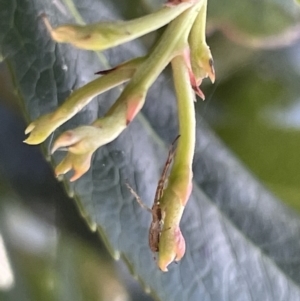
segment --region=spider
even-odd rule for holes
[[[143,202],[136,192],[132,188],[127,182],[126,185],[130,191],[134,196],[141,207],[145,209],[152,214],[152,221],[150,225],[149,234],[149,246],[152,252],[159,252],[159,242],[164,222],[165,215],[160,206],[160,201],[163,195],[164,190],[166,186],[167,178],[168,171],[173,160],[176,151],[175,144],[178,139],[181,135],[178,135],[173,142],[170,148],[167,159],[160,178],[157,187],[156,191],[153,205],[151,209],[143,203]]]

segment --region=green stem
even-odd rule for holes
[[[196,19],[194,23],[190,34],[195,37],[191,39],[189,41],[191,48],[198,48],[197,43],[205,43],[206,39],[206,25],[207,5],[207,0],[202,0],[203,4]]]
[[[119,107],[122,102],[133,95],[141,94],[145,95],[147,91],[163,70],[172,59],[175,56],[183,51],[187,44],[188,35],[200,9],[203,1],[201,1],[194,5],[179,16],[173,21],[169,25],[160,39],[157,45],[146,60],[140,66],[128,84],[119,98],[111,108],[107,114],[112,114]]]
[[[59,108],[54,112],[55,116],[59,116],[64,118],[64,122],[72,117],[77,113],[91,101],[94,97],[107,91],[129,80],[133,75],[137,68],[145,58],[143,57],[139,57],[123,64],[110,71],[109,73],[102,76],[92,81],[80,88],[73,92]]]
[[[174,84],[176,93],[177,101],[178,114],[179,124],[179,132],[181,136],[178,143],[176,154],[174,162],[173,169],[175,173],[182,168],[186,168],[187,166],[191,169],[194,152],[195,144],[195,134],[196,123],[195,118],[194,99],[195,95],[191,88],[190,81],[189,73],[183,56],[176,56],[172,61],[172,65]]]
[[[195,144],[195,123],[194,98],[195,96],[190,84],[189,72],[183,55],[178,55],[172,61],[173,76],[178,105],[179,128],[180,138],[178,144],[173,166],[169,178],[169,182],[160,201],[161,208],[165,216],[163,229],[160,237],[159,250],[158,265],[162,271],[166,271],[169,264],[174,261],[178,261],[184,256],[185,250],[185,242],[179,227],[180,222],[184,209],[192,188],[192,166]]]
[[[172,65],[174,84],[176,92],[178,110],[179,128],[180,139],[179,139],[172,169],[169,178],[168,185],[161,200],[161,207],[166,208],[165,229],[171,227],[178,226],[180,221],[182,212],[181,207],[185,206],[188,199],[192,183],[192,166],[195,144],[195,131],[196,123],[195,119],[194,100],[193,102],[195,96],[190,84],[189,72],[185,62],[185,58],[181,55],[176,57],[172,60]]]
[[[67,7],[68,7],[69,11],[74,18],[77,23],[81,25],[86,25],[86,24],[80,13],[76,7],[74,2],[71,0],[63,0],[63,1]],[[105,68],[110,68],[110,65],[106,57],[102,52],[98,51],[96,53],[100,61]]]
[[[190,8],[193,4],[186,2],[180,4],[172,7],[165,7],[154,13],[130,21],[108,22],[102,22],[85,25],[76,25],[66,24],[53,29],[47,19],[44,19],[46,25],[49,29],[54,40],[64,43],[70,43],[79,48],[90,50],[105,50],[133,40],[158,29],[169,23],[176,18],[186,10]]]

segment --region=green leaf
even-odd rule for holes
[[[115,258],[124,257],[132,270],[160,300],[292,300],[300,300],[300,274],[299,270],[300,236],[300,225],[299,218],[271,195],[250,175],[214,135],[202,121],[197,127],[197,146],[195,155],[194,188],[181,224],[187,247],[186,255],[179,264],[170,266],[168,274],[158,270],[147,243],[147,236],[150,219],[149,213],[139,207],[125,185],[126,180],[134,187],[142,198],[150,207],[160,172],[168,151],[157,137],[161,136],[169,144],[177,134],[175,99],[165,77],[160,77],[150,92],[143,113],[122,134],[116,141],[99,149],[95,155],[89,172],[73,184],[65,180],[66,190],[75,198],[81,213],[92,229],[100,232]],[[72,91],[93,78],[93,73],[104,68],[96,53],[76,50],[70,46],[54,44],[38,16],[43,12],[47,14],[54,25],[75,21],[68,8],[62,9],[45,0],[22,1],[0,0],[0,44],[2,54],[10,68],[19,97],[30,120],[55,109]],[[100,97],[59,130],[61,131],[82,124],[90,123],[105,112],[120,92],[115,90]],[[85,22],[116,18],[113,8],[95,0],[73,2]],[[131,43],[104,53],[109,63],[114,65],[130,57],[144,53],[137,43]],[[55,165],[63,157],[59,153],[52,158]],[[50,140],[44,146],[47,156]],[[60,133],[55,132],[54,138]]]

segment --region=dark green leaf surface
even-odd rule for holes
[[[149,213],[141,209],[125,186],[125,181],[129,182],[149,206],[152,202],[159,174],[167,153],[157,134],[170,144],[177,134],[176,109],[175,99],[168,84],[171,80],[161,77],[151,90],[144,111],[116,141],[102,148],[95,154],[90,171],[74,184],[66,182],[66,188],[75,198],[82,214],[92,228],[101,232],[114,256],[124,256],[135,274],[162,300],[292,300],[300,300],[300,274],[299,270],[300,238],[300,219],[261,187],[230,153],[224,147],[202,122],[197,127],[197,147],[195,157],[195,178],[194,189],[181,224],[187,247],[186,255],[178,265],[171,265],[168,273],[162,273],[157,268],[147,244],[147,236],[150,219]],[[0,0],[0,44],[2,53],[11,69],[19,96],[30,120],[54,109],[75,89],[92,79],[94,72],[104,68],[96,53],[77,50],[67,45],[58,45],[51,40],[39,16],[44,11],[54,25],[75,21],[68,9],[61,10],[48,1]],[[92,122],[97,116],[101,117],[120,92],[115,90],[100,97],[58,131]],[[113,9],[99,1],[87,0],[74,3],[86,23],[102,19],[114,19]],[[108,61],[113,65],[129,57],[143,53],[135,42],[104,53]],[[64,154],[59,152],[52,160],[57,163]],[[49,148],[49,140],[45,148]],[[55,132],[54,138],[60,133]]]

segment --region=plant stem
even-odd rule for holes
[[[107,114],[112,114],[119,107],[122,102],[133,95],[141,94],[145,94],[150,87],[174,56],[183,51],[186,46],[188,35],[195,19],[201,7],[203,1],[201,1],[194,5],[179,16],[173,21],[169,25],[160,39],[157,45],[146,60],[141,64],[119,98],[111,108]]]
[[[89,50],[104,50],[138,38],[146,34],[156,30],[172,21],[193,5],[187,2],[184,2],[178,5],[170,7],[165,7],[158,11],[153,13],[130,21],[108,22],[101,22],[85,25],[67,24],[59,26],[53,29],[50,24],[47,18],[44,19],[45,24],[50,32],[53,39],[58,42],[65,43],[70,43],[79,48]]]
[[[192,188],[192,164],[195,145],[195,123],[194,98],[195,96],[190,84],[189,72],[183,53],[172,59],[173,76],[178,105],[179,131],[181,135],[178,144],[173,166],[169,178],[169,182],[160,201],[161,209],[165,214],[164,224],[160,239],[158,265],[162,271],[166,271],[169,264],[174,261],[178,261],[184,256],[185,250],[185,242],[179,227],[180,221],[187,201],[190,195]]]
[[[188,70],[185,63],[184,57],[180,55],[180,56],[175,57],[172,61],[173,79],[176,92],[179,124],[179,132],[181,136],[178,143],[176,154],[174,161],[173,169],[175,173],[183,168],[189,167],[191,170],[194,152],[195,144],[195,133],[196,123],[195,119],[194,98],[194,93],[191,88],[189,74]]]

